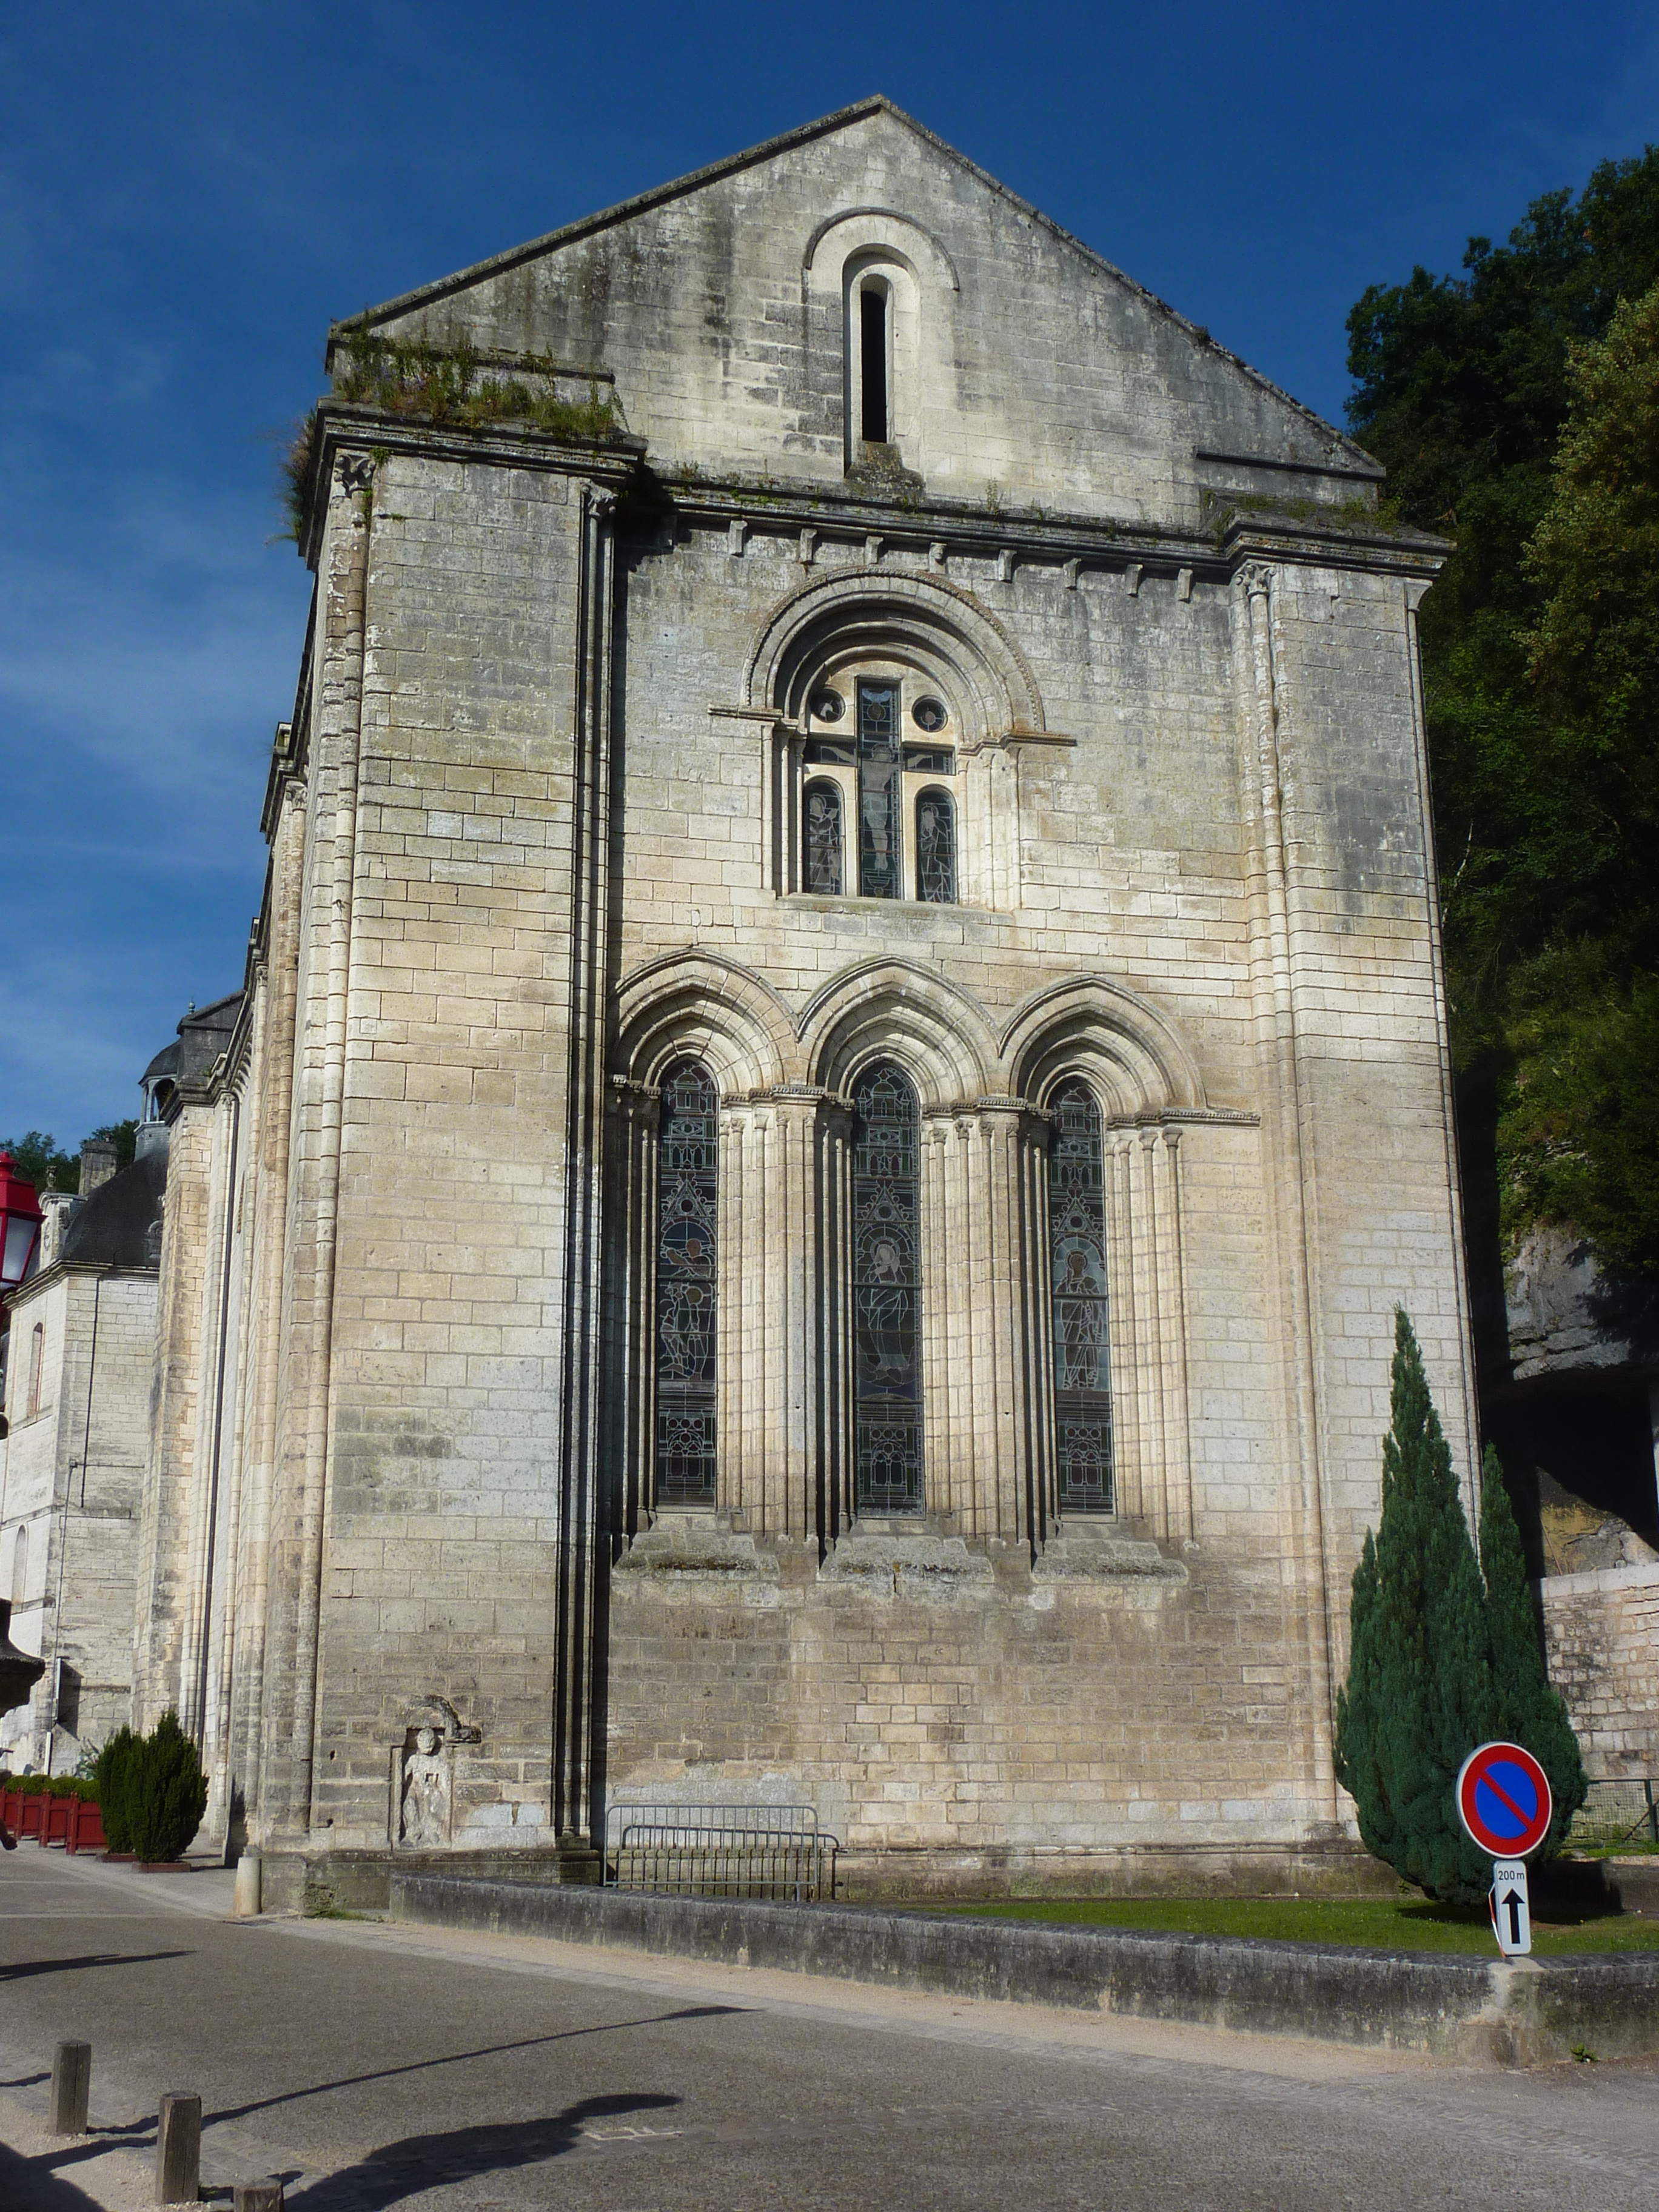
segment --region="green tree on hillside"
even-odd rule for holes
[[[74,1191],[78,1184],[79,1157],[59,1151],[53,1135],[31,1129],[20,1137],[0,1139],[0,1151],[10,1153],[18,1174],[32,1184],[38,1193],[44,1190]]]
[[[1607,1257],[1639,1267],[1659,1267],[1659,1181],[1652,1152],[1659,1121],[1659,1008],[1650,982],[1659,893],[1652,830],[1653,643],[1659,629],[1650,520],[1652,325],[1644,299],[1659,281],[1659,149],[1600,167],[1577,199],[1560,191],[1537,201],[1504,246],[1472,240],[1462,276],[1436,278],[1419,268],[1407,284],[1370,289],[1349,316],[1352,427],[1389,470],[1390,495],[1407,520],[1452,537],[1456,548],[1423,609],[1421,635],[1462,1133],[1466,1160],[1494,1159],[1509,1238],[1538,1218],[1561,1219],[1592,1235]]]
[[[53,1136],[33,1129],[17,1139],[0,1139],[0,1151],[10,1152],[19,1173],[37,1189],[73,1194],[79,1191],[80,1153],[60,1151]],[[115,1145],[117,1172],[131,1164],[136,1155],[137,1120],[130,1120],[100,1127],[89,1133],[91,1138],[110,1140]]]
[[[1527,551],[1523,568],[1545,599],[1528,642],[1542,751],[1562,783],[1571,786],[1599,864],[1594,874],[1565,890],[1562,914],[1543,952],[1517,968],[1508,1000],[1510,1074],[1499,1123],[1506,1227],[1543,1216],[1574,1223],[1613,1261],[1650,1267],[1659,1260],[1659,284],[1616,312],[1605,339],[1575,349],[1569,368],[1571,404],[1547,507]]]

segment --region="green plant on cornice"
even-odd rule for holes
[[[550,356],[526,354],[517,363],[526,374],[547,381],[543,389],[519,376],[483,371],[477,350],[467,342],[449,349],[422,339],[389,338],[361,328],[351,331],[345,340],[346,363],[336,375],[335,393],[346,401],[375,406],[384,411],[473,428],[494,422],[522,422],[555,437],[589,442],[605,442],[621,434],[624,427],[612,394],[601,394],[597,379],[591,380],[586,399],[563,399],[550,387],[558,373]]]
[[[287,526],[276,534],[278,540],[301,541],[309,520],[311,490],[321,435],[319,410],[313,406],[301,422],[285,451],[281,464],[281,500]]]
[[[1230,494],[1216,513],[1214,532],[1218,547],[1232,525],[1258,517],[1271,520],[1319,521],[1345,531],[1370,527],[1387,532],[1400,526],[1401,519],[1391,501],[1385,500],[1374,504],[1360,495],[1336,504],[1307,497],[1290,498],[1273,494]]]

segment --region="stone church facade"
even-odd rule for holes
[[[1308,1867],[1351,1833],[1330,1752],[1352,1562],[1377,1504],[1394,1306],[1410,1310],[1464,1478],[1474,1428],[1414,617],[1441,549],[1383,526],[1368,457],[884,101],[871,101],[340,325],[301,474],[301,548],[318,581],[295,708],[275,746],[264,817],[271,866],[234,1030],[212,1070],[172,1097],[158,1376],[140,1546],[137,1719],[174,1704],[208,1747],[215,1830],[261,1841],[272,1867],[320,1853],[537,1852],[586,1871],[609,1807],[647,1802],[811,1804],[853,1881],[918,1889],[1012,1880],[1073,1887],[1219,1863]]]

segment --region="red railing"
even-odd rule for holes
[[[0,1791],[0,1818],[15,1838],[33,1839],[44,1847],[61,1845],[69,1852],[106,1848],[100,1808],[95,1802],[75,1796],[56,1796],[43,1791]]]
[[[95,1801],[77,1798],[67,1801],[72,1808],[65,1849],[71,1853],[85,1850],[101,1850],[107,1847],[102,1822],[100,1808]]]

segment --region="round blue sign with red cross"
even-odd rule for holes
[[[1482,1745],[1466,1759],[1458,1774],[1455,1788],[1457,1807],[1464,1828],[1480,1849],[1495,1858],[1522,1857],[1536,1849],[1548,1833],[1553,1810],[1550,1786],[1542,1766],[1524,1747],[1497,1741]]]

